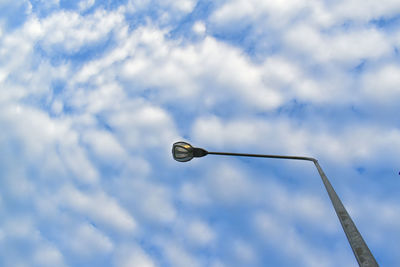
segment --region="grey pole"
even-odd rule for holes
[[[317,160],[313,160],[314,163],[321,177],[340,222],[348,240],[359,265],[363,267],[375,266],[379,266],[375,259],[361,235],[353,221],[339,198],[328,179],[324,173]]]
[[[315,165],[319,173],[337,215],[351,247],[358,263],[360,267],[372,267],[379,266],[357,228],[344,206],[333,188],[327,177],[320,166],[317,160],[309,157],[293,156],[270,155],[254,154],[233,153],[217,152],[208,152],[207,150],[207,154],[222,155],[232,156],[236,156],[259,157],[268,158],[291,159],[312,161]]]

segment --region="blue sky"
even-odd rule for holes
[[[0,6],[0,219],[0,266],[213,266],[353,266],[357,264],[318,174],[313,165],[306,162],[209,156],[183,164],[172,161],[171,144],[181,139],[213,151],[300,155],[317,158],[381,266],[400,266],[400,209],[399,205],[400,169],[400,2],[388,0],[380,1],[271,1],[249,0],[211,1],[204,0],[128,1],[2,0]]]

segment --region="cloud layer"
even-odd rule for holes
[[[182,165],[172,161],[169,146],[180,138],[211,150],[304,155],[317,157],[380,264],[386,266],[399,265],[398,195],[400,128],[399,112],[400,36],[398,32],[400,5],[395,1],[294,1],[290,3],[240,0],[215,2],[203,0],[159,1],[32,1],[0,2],[0,195],[0,266],[338,266],[350,266],[356,263],[332,207],[313,166],[297,162],[269,161],[216,157],[209,157]]]

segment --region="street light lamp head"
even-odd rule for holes
[[[173,144],[172,151],[173,158],[177,161],[181,162],[185,162],[189,161],[194,157],[202,157],[208,154],[209,153],[205,150],[200,148],[193,147],[188,143],[180,141]]]
[[[177,161],[181,162],[185,162],[189,161],[194,157],[193,154],[193,147],[189,144],[185,142],[177,142],[173,144],[172,150],[173,158]]]

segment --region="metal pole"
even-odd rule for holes
[[[315,158],[298,156],[265,155],[261,154],[228,153],[224,152],[207,152],[207,154],[235,156],[258,157],[269,158],[288,159],[301,160],[312,161],[315,165],[320,175],[327,192],[344,231],[358,263],[360,267],[379,267],[379,266],[375,259],[354,223],[341,201],[332,186],[319,164]]]
[[[221,155],[234,156],[256,157],[269,158],[288,159],[300,160],[315,161],[315,159],[310,157],[296,156],[291,156],[275,155],[257,154],[238,153],[222,152],[208,152],[207,150],[207,154]]]
[[[341,224],[355,256],[359,265],[363,267],[379,266],[375,259],[354,223],[341,201],[332,186],[328,179],[324,173],[317,160],[313,160],[314,163],[319,173],[324,184],[331,201]]]

